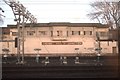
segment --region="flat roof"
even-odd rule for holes
[[[58,26],[62,26],[75,27],[91,27],[104,28],[108,28],[108,25],[106,25],[99,23],[76,23],[62,22],[52,22],[48,23],[35,23],[37,24],[26,23],[25,27],[31,27],[29,26],[33,27],[31,26],[36,27],[47,27]],[[15,28],[17,26],[15,25],[7,25],[7,27]]]

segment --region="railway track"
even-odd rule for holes
[[[69,62],[66,64],[61,64],[58,58],[52,58],[50,59],[50,63],[47,65],[43,65],[45,64],[41,61],[45,59],[41,59],[39,63],[37,63],[32,59],[30,58],[25,60],[28,62],[25,64],[15,64],[15,61],[14,63],[4,64],[3,63],[2,70],[3,71],[2,74],[3,78],[8,78],[12,79],[17,78],[117,78],[118,76],[118,66],[114,64],[116,64],[116,60],[114,59],[105,59],[103,58],[99,63],[94,59],[96,58],[83,58],[79,61],[81,61],[80,64],[75,64],[74,62],[74,58],[69,58],[67,61]],[[109,60],[114,62],[110,63],[109,63]],[[103,65],[98,65],[101,64]]]

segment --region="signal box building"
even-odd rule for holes
[[[33,50],[37,48],[41,49],[40,52],[41,56],[42,54],[49,55],[75,55],[78,53],[82,55],[89,54],[96,54],[97,51],[100,50],[102,55],[109,54],[117,54],[118,50],[117,46],[117,42],[115,40],[109,39],[110,34],[109,31],[109,26],[98,23],[68,23],[64,22],[64,23],[55,22],[53,23],[44,23],[30,24],[26,24],[24,31],[24,35],[25,39],[24,44],[24,51],[25,55],[33,55],[35,54],[35,50]],[[17,36],[17,31],[18,33],[17,26],[15,25],[8,25],[7,27],[3,28],[2,29],[2,34],[0,42],[0,45],[2,45],[2,49],[6,48],[10,50],[9,54],[17,54],[17,49],[15,46],[15,39]],[[100,43],[100,44],[98,43],[99,41]]]

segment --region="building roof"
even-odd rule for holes
[[[47,27],[58,26],[62,26],[75,27],[91,27],[104,28],[109,28],[107,27],[109,26],[98,23],[76,23],[62,22],[53,22],[49,23],[42,23],[32,24],[28,23],[27,22],[26,27],[31,27],[29,26],[33,27],[31,26],[36,27]],[[15,25],[8,25],[8,27],[12,27],[15,28],[17,26]]]

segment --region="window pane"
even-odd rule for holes
[[[92,31],[84,31],[84,35],[92,35]]]
[[[92,35],[92,31],[90,31],[90,35]]]
[[[79,36],[80,35],[80,31],[78,31]]]
[[[80,31],[72,31],[72,35],[80,35]]]
[[[86,31],[84,31],[84,35],[86,35]]]
[[[67,38],[68,36],[68,30],[67,32]]]
[[[57,31],[57,36],[62,36],[62,34],[63,36],[62,31]]]
[[[72,31],[72,35],[74,35],[74,31]]]
[[[12,32],[12,36],[17,36],[17,32]]]
[[[101,37],[107,36],[107,32],[100,32],[100,36],[103,36]]]
[[[35,34],[35,31],[27,31],[27,35],[29,35],[30,36]]]
[[[53,35],[53,31],[51,31],[51,38]]]
[[[45,31],[39,31],[39,35],[47,35],[47,32]]]
[[[74,31],[74,35],[78,35],[78,31]]]

